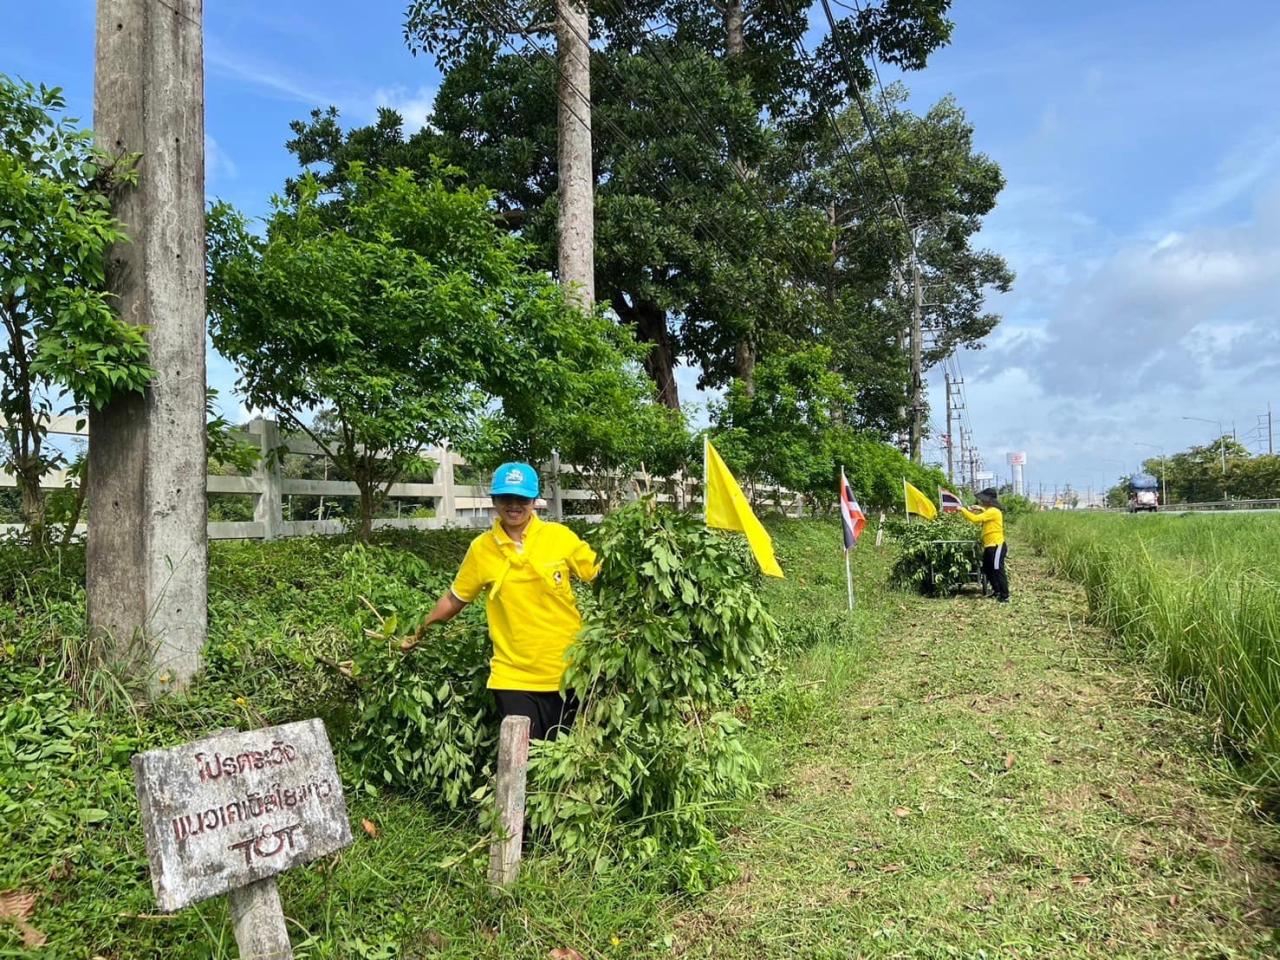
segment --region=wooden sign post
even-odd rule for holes
[[[499,835],[491,842],[489,878],[491,886],[498,888],[510,885],[517,877],[522,854],[523,829],[530,733],[530,719],[523,716],[508,716],[501,722],[495,792]]]
[[[315,719],[242,733],[229,730],[195,742],[135,755],[132,761],[154,892],[161,911],[172,912],[213,896],[227,893],[237,945],[242,958],[285,960],[293,955],[274,878],[280,872],[337,851],[352,842],[345,800],[323,722]]]

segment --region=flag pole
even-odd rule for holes
[[[708,493],[709,483],[708,456],[709,438],[704,433],[704,465],[703,488],[702,493],[704,512],[704,525],[707,525],[709,514],[709,500]]]
[[[907,483],[903,475],[902,480],[904,499],[904,508],[906,516],[906,522],[910,524],[910,518],[911,514],[907,489]]]
[[[852,612],[854,605],[854,598],[850,556],[850,549],[847,545],[844,550],[848,601],[848,610]],[[840,507],[842,514],[842,533],[846,530],[850,519],[844,515],[844,503],[848,485],[844,467],[842,463],[840,470]]]
[[[848,610],[852,611],[854,607],[854,597],[850,558],[850,552],[847,548],[844,552],[845,558],[846,574],[848,597]]]

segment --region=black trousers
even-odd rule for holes
[[[1007,542],[993,547],[985,547],[983,551],[982,570],[992,588],[997,599],[1005,600],[1009,599],[1009,587],[1006,560],[1008,551]]]
[[[493,689],[493,693],[501,719],[511,716],[524,716],[530,718],[530,740],[553,740],[563,731],[571,727],[578,711],[579,705],[576,696],[571,693],[565,698],[557,691],[543,692]]]

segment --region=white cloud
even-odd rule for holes
[[[1275,315],[1280,289],[1280,171],[1273,171],[1277,189],[1266,191],[1262,180],[1248,189],[1254,204],[1251,215],[1231,225],[1185,225],[1178,229],[1136,229],[1119,243],[1101,229],[1076,229],[1044,203],[1031,213],[1005,212],[1005,239],[1030,236],[1029,247],[997,245],[1019,272],[1018,293],[992,305],[1011,316],[988,339],[986,350],[964,355],[970,412],[987,462],[1002,463],[1006,451],[1026,448],[1030,454],[1029,479],[1101,488],[1152,454],[1151,442],[1171,451],[1210,441],[1217,427],[1185,416],[1222,420],[1226,428],[1251,429],[1280,382],[1280,324]],[[1056,221],[1053,231],[1037,235],[1027,227]]]
[[[433,87],[421,86],[411,92],[402,86],[375,89],[372,99],[375,108],[386,107],[394,110],[404,119],[404,129],[407,136],[415,133],[427,126],[432,116],[437,89]]]
[[[212,135],[206,134],[205,143],[205,167],[206,187],[212,186],[224,179],[234,179],[238,174],[238,169],[235,163]]]
[[[333,89],[318,81],[276,63],[265,63],[223,50],[211,42],[206,53],[206,63],[214,70],[255,87],[274,97],[303,104],[315,108],[337,105],[347,124],[363,124],[374,120],[379,107],[391,108],[401,115],[407,135],[415,133],[427,125],[433,112],[437,87],[423,85],[411,90],[404,85],[380,86],[369,92],[356,92],[351,89]]]
[[[227,76],[243,81],[277,97],[317,107],[339,102],[340,98],[333,95],[312,82],[274,64],[264,64],[246,59],[221,49],[216,43],[207,42],[205,57],[206,65]]]

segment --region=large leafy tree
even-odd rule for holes
[[[367,171],[355,162],[326,202],[319,181],[306,176],[297,183],[293,198],[278,200],[262,238],[251,232],[242,216],[220,204],[210,214],[209,262],[211,331],[215,347],[239,366],[239,388],[252,406],[275,410],[288,426],[311,436],[342,474],[356,482],[360,493],[360,533],[369,534],[374,512],[389,488],[416,462],[423,447],[448,437],[461,447],[495,431],[487,423],[497,413],[547,431],[542,440],[555,444],[554,422],[537,411],[593,403],[592,387],[609,378],[625,386],[628,346],[604,318],[572,308],[546,273],[527,266],[527,244],[495,225],[489,191],[448,185],[455,172],[436,164],[424,179],[406,170]]]
[[[833,346],[835,366],[860,394],[859,415],[864,425],[889,432],[903,428],[909,370],[904,352],[912,305],[910,261],[913,242],[920,267],[923,295],[922,325],[928,340],[922,356],[926,370],[962,348],[977,348],[1000,319],[985,306],[989,293],[1008,291],[1014,276],[1003,258],[973,242],[1005,182],[998,164],[974,148],[973,130],[961,108],[948,96],[921,116],[902,109],[905,91],[896,86],[880,101],[866,103],[876,140],[872,141],[856,111],[847,111],[815,132],[800,124],[791,128],[792,146],[807,171],[801,191],[809,202],[825,206],[836,230],[828,289],[830,310],[823,314],[821,336]]]
[[[734,381],[721,402],[715,404],[713,433],[718,450],[751,488],[772,483],[805,494],[814,508],[824,508],[834,503],[839,471],[843,467],[854,490],[866,508],[900,504],[904,477],[926,491],[944,482],[940,470],[915,464],[872,432],[855,427],[851,409],[858,399],[845,378],[833,371],[831,349],[817,345],[806,349],[772,354],[759,361],[753,390],[742,380]]]
[[[651,349],[645,364],[664,403],[678,405],[673,369],[681,362],[698,361],[712,385],[750,376],[756,358],[769,342],[808,314],[808,298],[830,244],[822,211],[792,202],[788,170],[779,167],[777,118],[811,109],[817,84],[827,97],[840,51],[830,43],[818,53],[825,70],[817,70],[796,48],[808,25],[803,7],[778,0],[750,3],[655,0],[631,4],[592,4],[592,103],[597,196],[596,290]],[[418,0],[406,13],[406,36],[412,46],[432,54],[445,73],[434,120],[442,153],[497,190],[502,214],[536,240],[550,266],[555,208],[555,67],[549,56],[550,3],[478,4],[463,0]],[[906,68],[917,68],[948,35],[947,0],[884,0],[841,22],[844,45],[858,56],[871,52]]]
[[[901,267],[901,237],[882,227],[877,238],[850,234],[854,205],[868,221],[882,222],[893,215],[884,195],[862,198],[851,173],[838,171],[829,111],[847,109],[850,90],[843,57],[849,53],[857,86],[870,87],[874,79],[861,58],[869,55],[914,70],[949,36],[945,0],[890,0],[866,5],[810,56],[797,46],[808,25],[806,10],[783,0],[748,2],[653,2],[593,5],[592,98],[596,179],[596,286],[599,296],[648,348],[644,364],[663,403],[678,407],[674,371],[681,362],[700,366],[703,386],[720,387],[739,379],[750,385],[758,358],[824,341],[835,347],[833,362],[861,399],[853,415],[857,424],[884,432],[897,429],[906,381],[900,308],[892,295],[894,272]],[[409,5],[405,36],[413,48],[434,56],[445,75],[430,128],[406,138],[393,115],[344,134],[332,109],[295,126],[290,148],[322,177],[338,179],[351,160],[417,165],[434,153],[465,169],[471,182],[493,187],[498,221],[533,242],[541,263],[554,270],[556,76],[549,4],[473,4],[468,0],[425,0]],[[863,142],[855,166],[867,169],[873,158]]]
[[[61,451],[48,445],[47,431],[56,409],[82,414],[122,392],[143,392],[151,376],[144,330],[119,318],[105,289],[104,266],[111,245],[126,241],[122,227],[110,214],[110,191],[133,176],[127,160],[112,159],[94,147],[92,133],[61,115],[66,105],[60,90],[14,81],[0,73],[0,331],[0,436],[3,440],[0,466],[14,474],[21,497],[23,517],[32,543],[42,547],[48,539],[41,481],[65,460]]]

